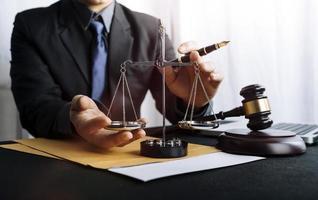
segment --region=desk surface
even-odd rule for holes
[[[102,170],[98,170],[68,162],[4,149],[0,148],[0,199],[121,199],[179,199],[257,199],[286,199],[290,200],[295,199],[299,200],[306,199],[318,199],[318,146],[308,147],[307,151],[304,155],[292,157],[276,157],[237,166],[198,172],[160,179],[145,183],[134,179]],[[191,133],[177,134],[184,139],[207,144],[212,145],[216,143],[216,139],[209,137],[198,137]]]

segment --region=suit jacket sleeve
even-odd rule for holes
[[[39,52],[33,44],[31,35],[29,29],[28,24],[24,22],[23,14],[17,14],[14,24],[14,27],[11,40],[11,55],[12,53],[11,69],[10,73],[12,81],[12,90],[19,112],[22,125],[25,128],[33,135],[37,137],[61,137],[70,136],[72,133],[72,126],[69,117],[70,103],[62,100],[62,93],[60,87],[55,82],[53,78],[49,73],[49,69],[45,62],[41,59],[41,52]]]

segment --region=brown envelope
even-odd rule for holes
[[[31,139],[17,140],[18,143],[63,159],[90,166],[101,169],[106,169],[114,167],[118,167],[138,165],[156,162],[161,162],[176,159],[164,159],[152,158],[144,157],[139,155],[140,142],[146,139],[148,139],[151,137],[145,137],[145,138],[135,141],[129,144],[124,147],[116,147],[109,150],[103,150],[95,147],[89,144],[83,140],[79,138],[64,140],[58,140],[39,138],[35,139]],[[188,149],[188,156],[184,158],[206,154],[215,152],[220,151],[215,148],[207,146],[193,144],[189,144]]]
[[[22,152],[27,153],[43,156],[51,158],[59,159],[61,158],[58,158],[52,155],[48,154],[44,152],[39,151],[30,147],[17,143],[13,143],[15,144],[10,144],[0,145],[1,149],[2,148],[18,151]]]

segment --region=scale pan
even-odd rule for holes
[[[214,129],[219,127],[219,120],[216,120],[212,121],[180,121],[178,122],[178,126],[183,129],[200,130],[205,130]]]
[[[109,130],[118,131],[132,131],[138,129],[142,129],[146,127],[146,123],[145,122],[137,121],[113,121],[112,120],[111,125],[105,127],[105,129]]]

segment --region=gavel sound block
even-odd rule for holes
[[[238,107],[226,112],[221,112],[215,115],[217,119],[224,119],[228,117],[241,116],[245,116],[249,121],[247,125],[248,129],[232,129],[228,130],[223,134],[219,136],[219,142],[217,145],[218,148],[226,152],[240,154],[271,156],[278,155],[295,155],[304,153],[306,150],[305,142],[297,135],[293,132],[273,129],[269,129],[274,122],[269,117],[271,112],[268,100],[264,94],[265,88],[257,84],[242,88],[240,95],[244,98],[242,102],[243,106]],[[206,119],[213,117],[209,115]]]

